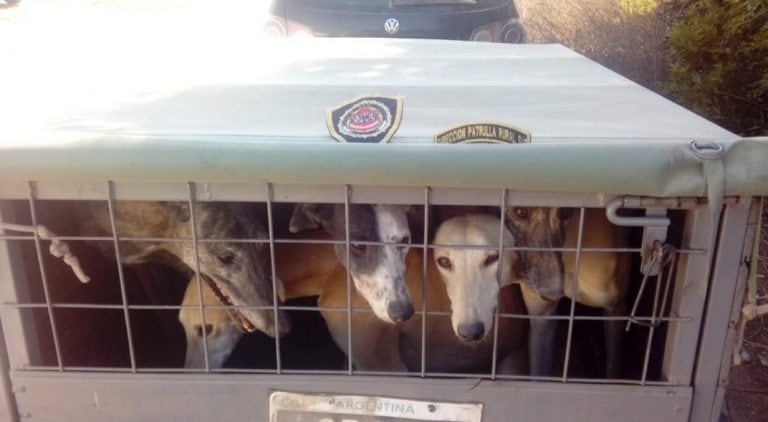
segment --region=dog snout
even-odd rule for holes
[[[413,316],[414,312],[414,307],[410,301],[397,301],[389,304],[387,309],[387,313],[390,319],[395,322],[403,322],[409,320]]]
[[[563,289],[549,288],[542,288],[538,290],[539,295],[543,298],[550,301],[557,301],[561,299],[564,295]]]
[[[282,312],[278,312],[278,321],[276,325],[277,330],[277,337],[282,337],[288,334],[291,330],[291,323],[286,313]]]
[[[475,341],[479,340],[483,337],[485,332],[485,328],[484,323],[480,322],[469,324],[462,324],[458,325],[457,330],[459,335],[463,340],[470,341]]]

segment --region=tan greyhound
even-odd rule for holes
[[[425,370],[432,372],[488,372],[493,350],[493,319],[496,302],[501,294],[501,312],[522,314],[524,310],[517,287],[511,286],[500,290],[498,282],[500,220],[490,215],[475,215],[468,218],[451,219],[440,226],[453,226],[457,230],[439,230],[435,240],[436,252],[427,254],[426,305],[428,312],[442,312],[450,315],[428,315],[426,323],[426,345]],[[350,356],[356,369],[380,371],[418,371],[421,367],[421,346],[422,324],[420,315],[396,326],[384,324],[368,312],[355,312],[352,318],[352,352],[348,350],[346,311],[337,311],[322,311],[323,315],[338,346]],[[526,326],[524,319],[502,318],[499,323],[498,356],[504,372],[525,372],[515,362],[526,341]],[[422,249],[413,248],[408,255],[406,277],[411,294],[419,310],[422,299],[422,280],[424,257]],[[329,282],[319,301],[320,306],[345,308],[346,304],[346,289],[337,279]],[[514,253],[505,252],[500,275],[504,285],[511,284]],[[353,308],[367,308],[366,303],[357,295],[353,295]],[[491,248],[478,249],[450,248],[450,245],[474,245]],[[505,243],[512,246],[511,236],[506,232]],[[452,331],[459,333],[460,340]]]

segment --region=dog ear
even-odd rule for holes
[[[297,204],[292,215],[289,225],[289,231],[292,233],[297,233],[308,230],[315,229],[327,224],[332,220],[334,209],[334,205],[302,203],[304,204]]]
[[[181,202],[162,202],[161,204],[173,217],[176,222],[184,223],[189,221],[191,217],[188,204]]]

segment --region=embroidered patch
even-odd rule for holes
[[[330,135],[340,142],[373,143],[385,143],[389,141],[399,127],[402,113],[402,97],[372,96],[363,96],[333,108],[329,108],[327,114],[327,125]]]
[[[434,143],[446,143],[450,144],[461,143],[507,143],[514,144],[531,142],[531,136],[528,132],[513,126],[505,124],[490,122],[473,122],[450,128],[433,136]]]

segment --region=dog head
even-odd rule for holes
[[[405,257],[408,250],[408,246],[388,245],[372,245],[356,242],[383,242],[399,244],[410,244],[410,236],[406,206],[349,204],[349,222],[348,220],[350,245],[347,259],[347,244],[335,244],[335,252],[339,262],[347,268],[358,292],[365,298],[379,319],[389,322],[398,322],[408,320],[414,313],[411,297],[405,282]],[[346,223],[344,204],[298,204],[290,224],[290,231],[294,233],[321,226],[336,240],[346,240]]]
[[[187,349],[185,363],[185,368],[205,368],[205,355],[203,342],[205,337],[207,344],[210,368],[221,368],[241,337],[242,333],[239,328],[226,309],[220,308],[205,308],[205,322],[203,322],[199,308],[195,306],[200,304],[198,291],[197,278],[193,277],[188,284],[182,304],[184,306],[194,306],[196,307],[184,307],[180,309],[178,318],[184,329],[187,340]],[[218,305],[220,300],[206,282],[202,280],[203,305]]]
[[[524,207],[507,207],[505,223],[513,235],[516,246],[536,248],[561,248],[564,243],[566,226],[574,210],[570,208]],[[564,294],[564,282],[565,278],[561,251],[545,250],[520,250],[518,254],[518,271],[527,278],[529,284],[542,298],[552,301],[559,300]]]
[[[263,224],[257,216],[260,214],[253,204],[213,202],[197,202],[195,208],[195,221],[198,243],[196,251],[193,245],[185,246],[183,253],[183,261],[196,271],[196,252],[199,258],[200,272],[211,281],[210,286],[224,305],[251,306],[255,308],[241,308],[235,314],[242,316],[241,322],[245,330],[251,331],[255,328],[271,336],[281,336],[290,332],[290,322],[283,311],[278,311],[276,321],[273,306],[273,288],[271,268],[269,264],[269,245],[252,239],[267,240],[268,236]],[[190,225],[188,208],[182,207],[177,218],[178,224]],[[217,239],[237,239],[242,241],[204,241]],[[282,291],[282,284],[278,278],[275,285]]]
[[[436,232],[433,259],[444,283],[451,302],[451,320],[454,331],[458,337],[466,341],[477,341],[487,335],[492,327],[500,288],[513,282],[511,269],[515,260],[513,251],[505,251],[501,261],[499,252],[501,220],[497,217],[485,214],[474,214],[452,218],[442,223]],[[513,246],[512,235],[504,229],[504,246]],[[491,247],[480,249],[448,247],[452,245],[471,245]],[[502,266],[499,279],[499,269],[500,261]]]

